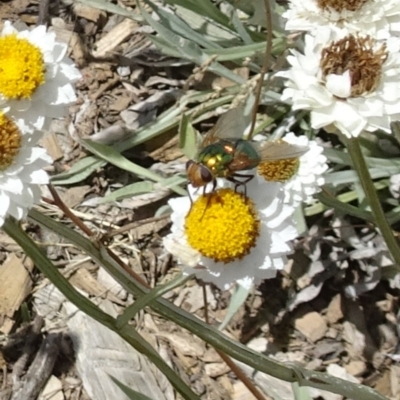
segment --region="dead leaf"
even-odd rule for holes
[[[295,328],[301,332],[310,342],[315,342],[323,338],[328,329],[327,325],[325,321],[318,312],[313,311],[306,314],[300,318],[296,319],[294,324]]]
[[[32,286],[32,282],[30,276],[30,272],[33,266],[28,269],[17,256],[11,253],[0,268],[0,331],[4,333],[9,333],[11,330],[14,323],[13,319],[12,319],[15,312],[29,294]]]

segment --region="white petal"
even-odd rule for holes
[[[351,94],[351,83],[350,74],[347,70],[344,74],[340,75],[333,74],[329,74],[326,78],[326,88],[334,95],[340,98],[348,98]]]

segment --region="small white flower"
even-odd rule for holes
[[[12,117],[18,119],[23,118],[26,124],[31,124],[34,128],[39,130],[53,118],[60,118],[66,115],[67,107],[76,100],[74,88],[72,84],[81,77],[80,73],[74,66],[66,54],[68,45],[56,42],[55,33],[47,32],[45,26],[38,26],[30,30],[25,26],[12,26],[10,22],[6,21],[0,35],[0,107]]]
[[[237,238],[237,233],[247,229],[244,222],[248,218],[234,207],[218,209],[219,205],[229,203],[223,196],[215,201],[215,207],[210,204],[206,203],[204,219],[200,210],[200,217],[193,222],[188,223],[186,217],[190,211],[195,213],[189,197],[174,198],[168,202],[173,212],[171,218],[173,223],[170,234],[164,239],[164,244],[167,250],[177,257],[186,274],[194,274],[203,281],[213,283],[223,290],[228,290],[235,282],[247,288],[265,279],[275,277],[277,271],[284,267],[287,254],[291,253],[292,248],[289,242],[297,236],[297,231],[291,217],[294,210],[293,206],[283,203],[283,193],[280,189],[280,184],[268,182],[256,175],[246,186],[246,195],[253,203],[258,228],[254,239],[244,253],[238,256],[235,252],[242,246]],[[206,249],[203,253],[189,245],[189,236],[193,230]],[[230,184],[222,179],[218,179],[218,188],[230,188]],[[200,196],[189,187],[195,205]],[[238,195],[231,189],[227,189],[228,196],[233,195],[240,198],[245,202],[242,195]],[[210,250],[214,255],[214,259],[203,254]],[[218,261],[219,254],[223,254],[224,260]],[[252,236],[246,233],[244,237]]]
[[[378,39],[387,39],[394,33],[400,32],[400,2],[397,0],[366,0],[352,1],[344,0],[340,2],[336,0],[327,1],[311,0],[291,0],[289,3],[289,8],[283,15],[287,20],[285,28],[289,30],[310,31],[319,27],[326,26],[336,26],[340,28],[344,28],[352,32],[362,32]]]
[[[291,66],[290,70],[278,73],[278,75],[287,78],[285,89],[282,96],[282,101],[292,101],[294,110],[301,109],[311,110],[311,123],[313,128],[317,129],[324,128],[333,132],[339,130],[348,137],[356,137],[364,130],[372,132],[378,129],[390,133],[390,122],[400,119],[400,81],[398,77],[400,66],[400,43],[398,39],[394,38],[385,42],[378,42],[368,36],[354,36],[343,30],[321,28],[313,33],[305,36],[304,55],[294,49],[288,59]]]
[[[20,121],[16,122],[10,119],[5,114],[0,114],[0,205],[0,226],[2,226],[7,215],[11,215],[19,221],[26,216],[29,209],[40,200],[41,195],[39,185],[48,183],[49,179],[48,174],[43,169],[53,162],[44,149],[35,146],[42,135],[40,132],[33,133]]]
[[[307,146],[310,150],[299,158],[299,167],[295,175],[283,184],[283,188],[285,193],[285,202],[291,204],[295,207],[303,202],[309,204],[313,202],[313,195],[318,192],[325,181],[323,174],[328,168],[327,159],[323,154],[323,147],[313,140],[309,140],[305,135],[297,136],[290,132],[283,137],[283,140],[289,143],[302,146]]]

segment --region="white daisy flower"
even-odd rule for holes
[[[292,248],[289,242],[297,236],[297,231],[291,219],[294,209],[291,205],[283,204],[283,194],[278,183],[267,182],[261,177],[255,176],[246,186],[246,196],[233,190],[231,184],[221,179],[217,179],[217,190],[202,197],[189,186],[189,190],[192,192],[193,206],[189,197],[176,198],[169,201],[172,211],[172,223],[171,234],[164,238],[164,245],[169,252],[175,255],[187,274],[195,274],[198,279],[215,284],[222,290],[226,290],[236,283],[248,288],[264,279],[275,277],[277,271],[284,267],[287,254],[291,253]]]
[[[327,159],[323,154],[323,147],[313,140],[309,140],[305,135],[297,136],[291,132],[283,136],[283,141],[300,146],[305,146],[310,149],[298,159],[269,161],[260,163],[257,169],[259,174],[269,181],[273,181],[282,182],[285,195],[284,203],[291,204],[295,207],[302,203],[310,204],[314,201],[313,195],[321,190],[319,189],[325,182],[323,174],[328,168]]]
[[[51,118],[65,117],[67,107],[76,100],[73,83],[81,78],[80,72],[74,67],[71,61],[66,55],[68,45],[56,42],[55,34],[46,31],[46,26],[38,26],[29,31],[26,26],[20,27],[12,26],[10,22],[6,21],[0,35],[0,108],[10,116],[17,119],[21,118],[38,130],[42,129],[46,122],[50,122]]]
[[[378,42],[368,36],[354,36],[343,30],[323,28],[305,36],[305,44],[304,55],[294,49],[288,59],[292,69],[277,74],[288,79],[282,97],[282,101],[292,101],[294,110],[301,109],[311,110],[311,123],[313,128],[317,129],[324,128],[329,131],[340,131],[348,137],[356,137],[364,130],[372,132],[378,129],[390,133],[390,122],[400,119],[400,81],[398,77],[400,66],[400,39],[394,38],[385,42]]]
[[[0,114],[0,205],[0,226],[2,226],[7,215],[11,215],[19,221],[26,216],[29,209],[40,200],[40,189],[38,185],[48,183],[49,179],[48,174],[42,169],[52,163],[51,158],[47,155],[45,150],[35,146],[41,136],[40,132],[33,133],[24,125],[22,121],[14,121],[4,114]]]
[[[317,0],[293,0],[289,2],[289,8],[283,15],[287,20],[285,28],[288,30],[310,31],[316,28],[324,26],[336,26],[339,28],[344,28],[352,32],[362,32],[378,39],[387,39],[394,33],[400,32],[400,2],[397,0],[362,0],[354,1],[342,0],[344,1],[330,0],[325,1]]]

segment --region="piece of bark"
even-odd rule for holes
[[[165,389],[161,391],[160,384],[156,378],[149,361],[134,349],[114,332],[94,320],[77,309],[70,302],[65,302],[64,306],[71,317],[67,322],[76,353],[76,365],[84,387],[90,398],[98,400],[107,400],[111,399],[128,400],[128,398],[110,378],[112,376],[129,387],[155,400],[167,400]],[[106,312],[113,315],[113,305],[107,300],[103,300],[101,308],[106,308]]]
[[[301,332],[306,338],[312,342],[315,342],[323,338],[327,330],[327,326],[325,321],[318,312],[312,311],[299,318],[296,319],[294,324],[295,328]]]
[[[49,154],[53,161],[60,160],[64,155],[63,150],[62,150],[58,140],[57,136],[54,132],[50,132],[50,133],[45,134],[41,141],[41,145],[45,148],[48,154]]]
[[[16,310],[18,310],[21,304],[29,294],[31,290],[32,284],[29,272],[32,268],[31,267],[27,268],[18,257],[11,253],[1,267],[0,265],[0,331],[6,334],[10,332],[14,323],[13,316]]]
[[[39,5],[39,9],[38,16],[37,25],[47,25],[49,20],[49,0],[40,0]]]
[[[49,334],[43,341],[41,346],[27,373],[19,383],[18,388],[14,390],[11,400],[36,400],[40,392],[51,375],[56,360],[59,352],[60,334]]]
[[[95,49],[92,53],[93,57],[98,58],[105,57],[113,53],[113,52],[117,46],[129,37],[132,33],[138,26],[137,22],[131,19],[127,18],[113,28],[105,35],[99,40],[95,44],[94,49]]]
[[[32,327],[26,337],[26,340],[23,347],[21,356],[19,358],[15,363],[13,369],[13,375],[14,389],[16,389],[16,385],[18,386],[19,379],[23,374],[27,366],[29,359],[31,359],[33,354],[35,350],[35,346],[39,338],[40,333],[44,323],[43,318],[38,315],[33,322]]]
[[[71,276],[70,281],[73,285],[79,289],[84,291],[90,295],[98,297],[106,297],[110,300],[118,304],[123,305],[124,303],[116,296],[112,293],[105,287],[94,277],[90,273],[86,268],[82,268],[78,270]]]
[[[38,398],[38,400],[65,400],[62,388],[62,382],[57,378],[53,375],[52,375]]]
[[[342,308],[343,308],[342,301],[342,296],[340,293],[333,297],[333,298],[330,302],[328,307],[326,316],[329,323],[333,324],[337,322],[343,318],[344,316]]]

